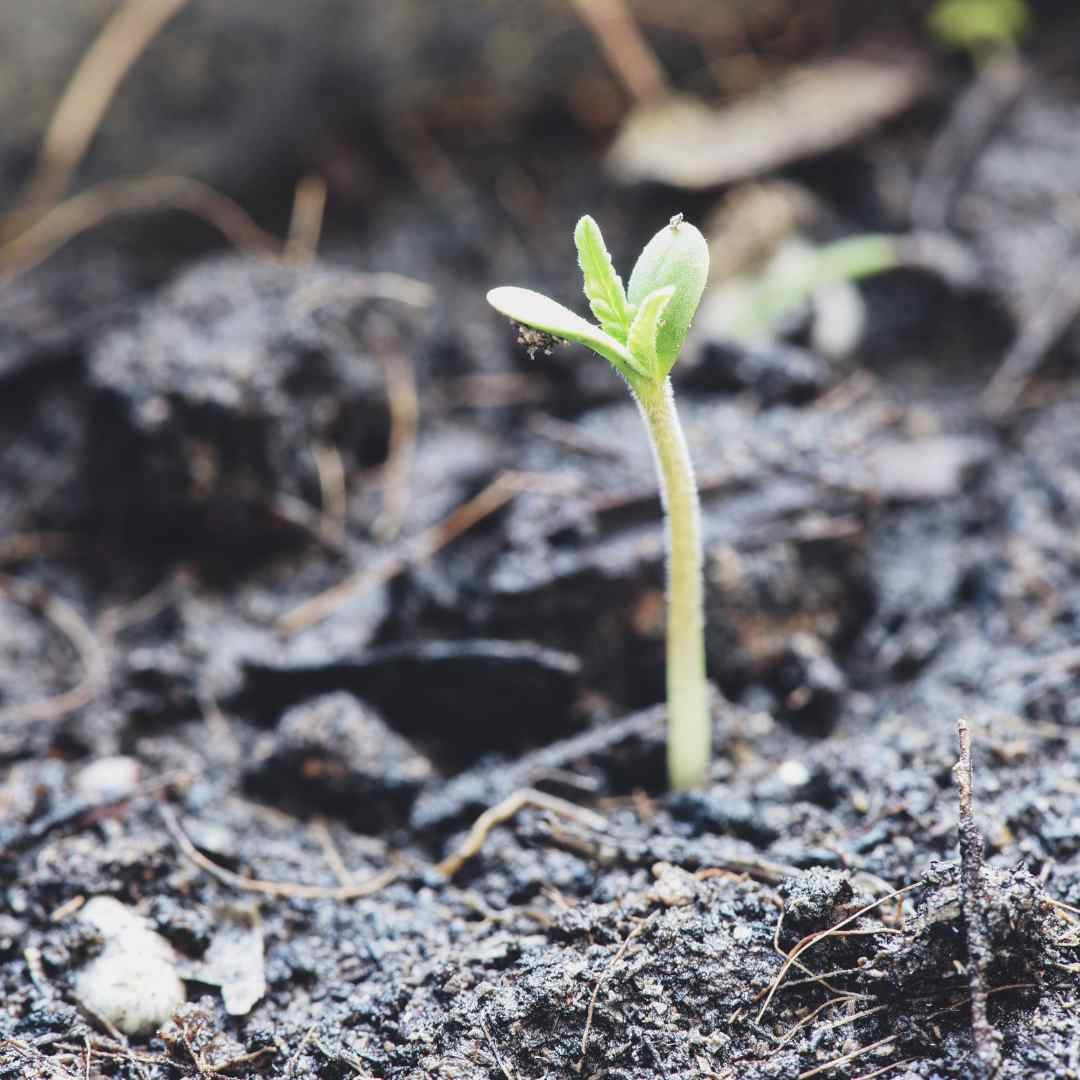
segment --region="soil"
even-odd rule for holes
[[[1004,352],[1075,257],[1077,87],[1060,70],[1062,40],[1076,29],[1068,5],[1036,4],[1023,90],[962,163],[947,238],[976,268],[961,285],[932,266],[902,268],[861,285],[866,318],[852,356],[824,360],[804,319],[776,343],[743,347],[703,327],[674,378],[702,496],[716,755],[705,789],[665,791],[661,506],[637,411],[605,364],[570,348],[530,357],[482,301],[487,286],[519,280],[577,305],[571,225],[586,208],[602,222],[619,265],[676,209],[706,223],[724,193],[614,185],[601,161],[612,128],[580,105],[582,89],[618,103],[618,90],[586,32],[562,9],[544,35],[563,35],[562,68],[512,62],[518,15],[470,2],[451,23],[452,54],[485,58],[463,74],[423,65],[445,22],[385,17],[394,53],[327,116],[332,135],[305,147],[292,124],[312,93],[340,84],[346,41],[328,44],[326,2],[305,31],[268,9],[245,87],[260,80],[277,33],[326,74],[282,77],[280,126],[246,124],[247,97],[216,126],[141,144],[130,101],[82,176],[92,181],[152,148],[235,181],[238,199],[284,221],[294,172],[322,168],[333,182],[319,259],[292,263],[220,250],[220,241],[173,219],[106,223],[0,289],[0,1078],[542,1077],[957,1080],[1080,1077],[1080,451],[1075,339],[1066,334],[1007,413],[988,414],[982,395]],[[781,172],[817,200],[813,236],[908,228],[906,195],[973,72],[927,37],[921,4],[900,4],[877,27],[825,0],[807,6],[790,40],[756,29],[767,68],[845,52],[853,42],[919,51],[936,73],[929,99],[871,133]],[[957,721],[972,727],[975,821],[986,843],[975,908],[988,949],[968,951],[972,888],[958,857]],[[646,2],[634,7],[680,88],[701,91],[701,40],[680,35]],[[226,26],[196,2],[184,16],[222,52],[262,14],[246,3]],[[170,115],[184,55],[164,36],[157,104]],[[16,128],[0,160],[20,161],[27,132]],[[972,995],[985,994],[989,1031],[972,1024]],[[134,1001],[109,1012],[125,981],[136,981]]]

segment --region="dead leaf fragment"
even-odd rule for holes
[[[217,912],[217,930],[203,958],[183,965],[181,971],[182,977],[219,987],[227,1014],[238,1016],[246,1016],[266,992],[263,933],[257,909],[229,904]]]
[[[724,108],[713,108],[693,98],[675,95],[632,110],[609,154],[608,165],[616,177],[627,182],[653,180],[688,189],[700,189],[757,176],[796,160],[841,146],[912,106],[926,91],[930,82],[925,67],[915,59],[883,62],[860,59],[836,59],[805,67]]]

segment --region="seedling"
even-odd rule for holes
[[[830,288],[853,287],[854,282],[895,268],[902,262],[903,251],[896,237],[866,233],[819,246],[789,237],[758,274],[735,277],[714,291],[714,302],[723,314],[721,321],[726,337],[749,344],[773,340],[787,319]]]
[[[928,18],[931,31],[944,44],[966,49],[976,56],[989,51],[1014,48],[1029,27],[1031,18],[1027,3],[1023,0],[938,0]]]
[[[698,496],[687,446],[677,415],[669,375],[684,342],[707,280],[709,261],[707,245],[700,231],[677,215],[645,247],[634,266],[627,290],[615,270],[598,226],[590,216],[581,217],[574,234],[587,299],[598,326],[543,295],[525,288],[501,287],[488,292],[489,303],[534,336],[525,340],[535,347],[535,333],[584,345],[609,361],[626,382],[640,410],[653,448],[665,511],[668,595],[667,626],[668,773],[671,787],[684,790],[704,782],[711,754],[711,727],[705,671],[702,560]]]

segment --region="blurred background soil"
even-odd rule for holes
[[[308,0],[39,0],[0,11],[0,1077],[483,1077],[1004,1078],[1080,1076],[1080,762],[1077,672],[1080,667],[1080,401],[1075,388],[1080,302],[1080,17],[1066,0],[811,0],[459,0]],[[516,282],[583,309],[571,231],[582,212],[596,216],[624,276],[641,245],[677,211],[701,226],[712,246],[712,280],[675,380],[703,500],[716,755],[707,790],[664,792],[662,534],[654,470],[633,404],[606,365],[569,347],[530,355],[483,300],[489,286]],[[985,870],[958,862],[957,719],[972,728],[976,824],[986,841]]]

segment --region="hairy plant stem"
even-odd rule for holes
[[[711,756],[711,725],[705,667],[703,570],[698,494],[689,453],[675,407],[670,379],[634,386],[634,394],[649,433],[659,475],[666,522],[667,586],[667,639],[668,771],[671,788],[681,790],[701,785],[705,780]]]

